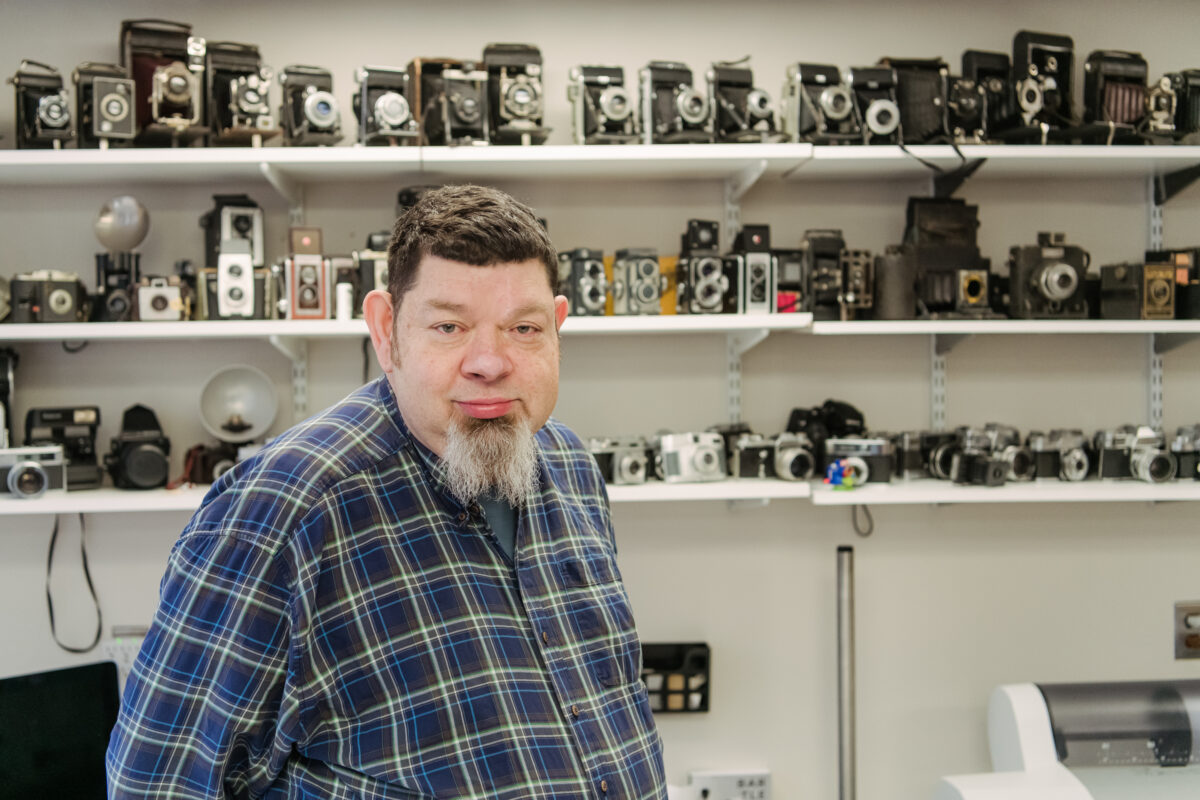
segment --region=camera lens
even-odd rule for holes
[[[400,94],[393,92],[386,92],[376,100],[374,108],[376,118],[383,127],[398,128],[408,122],[410,118],[410,107],[406,99]]]
[[[1042,294],[1047,300],[1061,302],[1070,298],[1075,292],[1078,287],[1078,279],[1076,271],[1070,266],[1062,262],[1049,265],[1043,268],[1037,278],[1036,285]]]
[[[1075,448],[1061,453],[1059,479],[1067,481],[1080,481],[1086,478],[1089,470],[1090,462],[1086,452],[1079,448]]]
[[[115,94],[109,94],[101,101],[100,106],[105,117],[110,121],[116,122],[125,118],[128,114],[130,107],[128,101],[122,96]]]
[[[1005,448],[1000,457],[1008,464],[1007,475],[1008,480],[1017,481],[1024,481],[1033,480],[1035,473],[1035,463],[1032,453],[1027,449],[1013,446]]]
[[[61,93],[41,97],[38,102],[37,117],[43,126],[51,128],[64,128],[69,122],[69,111],[65,96]]]
[[[520,82],[511,86],[505,94],[504,105],[513,117],[532,117],[536,110],[537,93],[528,82]]]
[[[610,87],[601,92],[598,102],[600,110],[607,119],[614,121],[622,121],[628,118],[632,112],[632,105],[628,94],[623,87]]]
[[[703,448],[696,451],[693,460],[693,464],[697,471],[706,474],[712,474],[718,472],[719,461],[716,451],[709,448]]]
[[[636,290],[637,300],[642,303],[648,303],[653,301],[658,297],[657,287],[648,283],[642,282],[638,282]]]
[[[47,299],[47,304],[53,314],[60,316],[65,315],[72,311],[74,305],[74,301],[71,294],[65,290],[61,289],[53,289]]]
[[[760,89],[755,89],[748,93],[747,100],[747,107],[751,116],[760,119],[768,118],[771,114],[770,101],[769,95],[764,91]]]
[[[945,480],[951,480],[954,459],[955,455],[959,453],[961,449],[957,442],[947,442],[935,447],[930,456],[930,470],[934,477]]]
[[[158,447],[152,444],[140,444],[129,450],[121,464],[126,477],[133,487],[141,489],[155,488],[166,484],[168,476],[168,462],[165,453]]]
[[[812,454],[798,447],[785,447],[776,453],[774,466],[776,477],[787,480],[805,480],[812,476],[814,465]]]
[[[311,308],[318,306],[318,294],[314,286],[310,285],[305,285],[300,289],[299,296],[299,303],[302,307]]]
[[[1167,281],[1162,279],[1155,279],[1150,282],[1147,293],[1149,299],[1154,305],[1161,306],[1166,305],[1171,296],[1171,287]]]
[[[972,303],[978,302],[982,299],[983,293],[983,282],[977,277],[967,277],[964,286],[964,297]]]
[[[110,317],[119,317],[124,315],[130,306],[129,299],[125,292],[117,290],[108,294],[105,300],[105,307]]]
[[[866,120],[869,130],[876,135],[883,136],[891,134],[899,128],[900,118],[899,109],[893,101],[885,99],[879,99],[871,102],[866,113]]]
[[[236,303],[240,303],[244,298],[244,293],[242,289],[238,287],[232,287],[227,293],[228,299]]]
[[[1157,483],[1165,482],[1174,478],[1177,470],[1177,462],[1173,454],[1163,451],[1146,448],[1135,448],[1130,458],[1130,469],[1133,477],[1146,482]]]
[[[646,259],[638,261],[637,266],[637,271],[640,276],[645,279],[650,279],[655,277],[659,272],[659,267],[657,262]]]
[[[820,106],[825,116],[830,120],[839,121],[849,116],[852,108],[851,99],[848,91],[843,86],[831,86],[822,90],[819,99]]]
[[[303,105],[304,115],[311,127],[327,130],[333,128],[336,123],[338,114],[336,101],[332,94],[327,91],[318,90],[310,86],[309,91]]]
[[[162,312],[166,310],[169,304],[169,302],[165,295],[157,294],[151,298],[150,305],[153,310],[158,312]]]
[[[306,264],[301,267],[299,276],[300,282],[307,284],[315,284],[317,280],[317,269],[314,265]]]
[[[682,86],[677,90],[676,101],[676,111],[685,123],[692,125],[697,125],[703,123],[708,113],[707,101],[705,97],[699,94],[690,87]]]
[[[450,102],[459,121],[465,124],[472,124],[480,120],[481,114],[481,104],[478,96],[473,89],[464,87],[449,95]]]
[[[863,484],[869,481],[870,474],[870,470],[867,464],[862,458],[855,456],[849,456],[844,459],[845,463],[845,477],[852,479],[855,485]]]
[[[17,497],[28,498],[38,497],[45,492],[49,484],[48,478],[42,466],[34,461],[18,462],[10,469],[7,479],[7,486],[10,493]]]

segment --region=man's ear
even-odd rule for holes
[[[556,330],[560,329],[566,318],[568,311],[568,301],[565,296],[559,295],[554,298],[555,315],[556,323]]]
[[[363,306],[364,316],[380,368],[387,375],[395,368],[392,358],[392,341],[396,334],[394,320],[392,300],[390,293],[384,290],[376,289],[368,293],[364,299]]]

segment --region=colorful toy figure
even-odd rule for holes
[[[831,485],[836,490],[853,490],[856,485],[857,471],[848,459],[843,458],[831,462],[827,465],[824,479],[824,483]]]

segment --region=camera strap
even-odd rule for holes
[[[99,644],[102,632],[102,614],[89,568],[86,550],[86,530],[84,515],[79,513],[80,529],[80,549],[83,573],[96,610],[97,621],[95,634],[91,643],[85,647],[74,647],[63,643],[57,636],[54,608],[50,583],[55,551],[60,525],[60,515],[55,515],[53,528],[49,545],[45,588],[50,627],[53,639],[60,648],[71,653],[88,653]]]

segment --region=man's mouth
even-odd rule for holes
[[[455,401],[455,405],[467,416],[478,419],[491,419],[503,416],[511,411],[515,404],[514,400],[492,399],[472,401]]]

